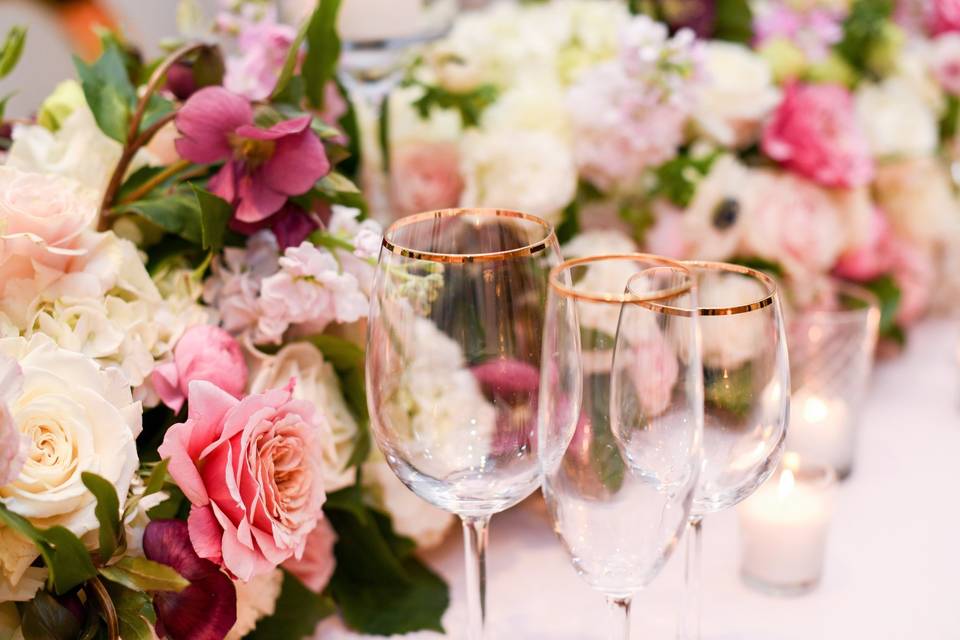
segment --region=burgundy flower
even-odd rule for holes
[[[270,229],[276,238],[281,251],[292,246],[298,246],[314,231],[320,226],[320,221],[324,215],[329,219],[329,205],[323,202],[317,214],[311,214],[292,202],[287,202],[279,211],[256,223],[243,222],[235,218],[230,223],[230,227],[233,231],[246,235],[251,235],[262,229]]]
[[[194,93],[176,115],[176,126],[183,136],[176,141],[176,148],[181,157],[196,163],[226,162],[208,184],[212,192],[236,206],[236,220],[247,223],[255,223],[265,219],[281,209],[289,196],[305,193],[331,168],[321,141],[310,129],[311,116],[304,116],[280,122],[266,129],[255,126],[253,108],[248,100],[221,87],[208,87]]]
[[[187,523],[179,520],[158,520],[147,524],[143,540],[144,553],[148,559],[172,567],[192,584],[181,592],[159,592],[154,595],[154,605],[157,617],[156,632],[162,638],[200,640],[222,640],[236,623],[237,615],[237,599],[235,585],[215,564],[198,556],[190,541]]]

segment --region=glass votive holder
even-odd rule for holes
[[[737,507],[741,536],[741,575],[747,585],[767,593],[778,595],[798,595],[812,591],[819,583],[822,575],[829,527],[832,517],[836,487],[836,474],[830,465],[803,461],[795,453],[786,453],[778,469],[765,484]]]
[[[790,424],[787,431],[786,450],[798,453],[803,459],[820,461],[832,465],[841,480],[851,473],[854,464],[859,414],[872,370],[880,320],[879,304],[875,295],[866,289],[847,283],[835,282],[827,300],[816,309],[802,312],[790,319],[788,331],[792,391]]]

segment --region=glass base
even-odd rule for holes
[[[772,583],[764,579],[753,576],[745,572],[741,572],[741,577],[744,583],[750,588],[768,595],[783,597],[794,597],[807,594],[815,590],[819,585],[820,581],[820,577],[808,581],[791,584],[782,584]]]

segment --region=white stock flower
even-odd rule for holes
[[[694,86],[695,95],[693,116],[699,130],[708,138],[724,147],[739,147],[754,142],[758,136],[760,124],[780,100],[780,93],[774,84],[771,70],[767,62],[747,47],[729,42],[711,41],[703,44],[703,79]]]
[[[291,379],[295,379],[294,398],[310,402],[325,419],[331,433],[320,439],[323,459],[322,470],[325,492],[330,493],[354,484],[356,475],[355,469],[347,466],[354,449],[358,426],[345,401],[337,375],[331,364],[324,360],[322,352],[308,342],[294,342],[285,346],[274,356],[266,357],[254,365],[250,386],[251,393],[259,393],[286,385]]]
[[[79,537],[96,530],[95,499],[81,482],[81,473],[87,471],[98,474],[112,484],[120,496],[126,496],[139,464],[135,441],[141,430],[141,405],[133,401],[129,385],[120,371],[101,368],[92,360],[80,354],[60,348],[48,337],[37,335],[31,339],[9,338],[0,340],[0,354],[17,359],[23,372],[23,391],[10,403],[10,410],[18,429],[29,440],[26,461],[17,480],[0,488],[0,497],[7,508],[42,527],[62,525]],[[12,589],[18,586],[24,573],[38,554],[32,545],[0,526],[0,576]]]
[[[471,207],[490,207],[514,209],[540,216],[550,222],[558,222],[563,210],[575,196],[578,178],[571,148],[562,138],[542,131],[499,130],[490,132],[471,132],[464,136],[462,147],[461,170],[465,180],[465,188],[460,205]]]
[[[878,84],[863,83],[858,89],[855,98],[857,116],[863,125],[869,141],[872,153],[876,156],[920,156],[931,155],[937,148],[939,135],[936,115],[906,80],[900,77],[891,77]]]

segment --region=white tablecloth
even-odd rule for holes
[[[916,328],[903,355],[878,364],[863,417],[858,458],[853,476],[841,485],[836,515],[833,521],[823,583],[812,594],[791,598],[769,596],[747,589],[739,579],[739,539],[735,514],[729,511],[706,519],[704,554],[704,638],[712,640],[960,639],[960,398],[956,322],[936,321]],[[602,596],[592,590],[576,575],[535,501],[493,518],[489,556],[488,609],[492,640],[585,640],[607,638],[607,618]],[[648,590],[635,598],[633,636],[642,640],[675,638],[682,583],[682,548]],[[443,621],[449,638],[464,638],[465,598],[460,535],[452,535],[442,547],[430,553],[427,560],[451,583],[452,604]],[[318,637],[333,640],[357,638],[332,621],[321,626]],[[439,640],[439,633],[405,635],[408,640]]]

